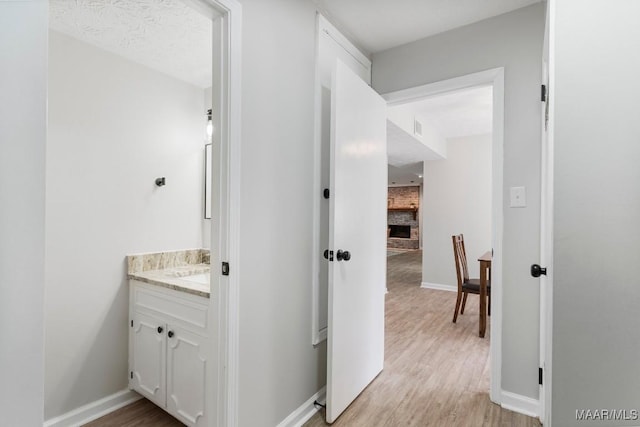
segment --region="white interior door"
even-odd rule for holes
[[[383,369],[384,355],[384,299],[386,284],[386,227],[387,183],[386,118],[386,102],[338,59],[333,75],[331,121],[331,158],[329,247],[333,252],[333,261],[329,263],[327,361],[327,422],[332,423]]]

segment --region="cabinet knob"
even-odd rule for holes
[[[170,338],[174,336],[174,332],[173,331],[169,331],[168,333],[168,337]]]
[[[162,326],[158,326],[157,331],[158,333],[162,333],[163,332],[163,328]]]

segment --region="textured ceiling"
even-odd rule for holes
[[[50,0],[50,27],[54,30],[58,31],[177,78],[203,88],[211,86],[212,74],[212,23],[213,11],[209,17],[180,0]]]
[[[542,1],[540,0],[376,0],[314,0],[321,12],[358,44],[370,53],[374,53],[459,27],[512,11]]]

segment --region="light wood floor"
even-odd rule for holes
[[[464,315],[459,316],[456,324],[452,323],[456,294],[452,292],[421,289],[421,251],[388,257],[388,293],[386,299],[385,360],[384,370],[332,425],[337,427],[406,426],[467,426],[471,427],[484,426],[540,426],[539,420],[506,410],[490,402],[488,395],[489,383],[489,330],[485,338],[478,338],[478,297],[470,294]],[[325,426],[323,409],[306,423],[305,427]]]
[[[184,426],[183,424],[158,407],[150,401],[146,399],[142,399],[121,409],[89,423],[84,425],[84,427],[180,427]]]
[[[485,426],[494,427],[529,427],[540,426],[539,420],[502,409],[489,401],[489,327],[485,339],[478,338],[478,297],[470,294],[464,315],[459,316],[456,324],[451,323],[455,302],[455,294],[451,292],[421,289],[421,251],[417,251],[388,257],[388,293],[386,299],[385,369],[333,425],[337,427],[402,427],[406,426],[471,427]],[[149,427],[182,426],[179,422],[147,400],[142,400],[86,425],[90,427]],[[325,426],[323,410],[306,423],[305,427]]]

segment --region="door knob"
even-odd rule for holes
[[[157,331],[158,333],[162,333],[163,332],[163,328],[162,326],[158,326]]]
[[[338,250],[336,253],[336,257],[337,261],[349,261],[351,257],[350,252],[348,251]]]
[[[540,276],[541,275],[547,275],[546,268],[539,267],[541,266],[537,264],[532,264],[531,267],[530,271],[532,276],[536,278]]]
[[[169,331],[168,333],[168,337],[170,338],[174,336],[174,332],[173,331]]]

